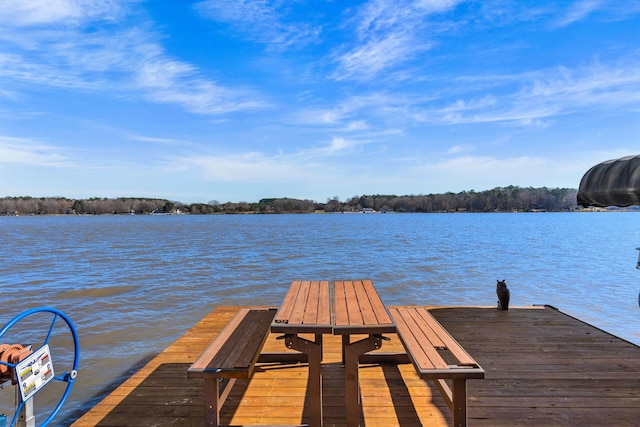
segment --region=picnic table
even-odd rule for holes
[[[237,378],[251,379],[257,362],[308,362],[308,379],[309,425],[323,426],[322,380],[323,334],[342,335],[342,359],[345,375],[346,426],[357,427],[360,421],[359,363],[412,363],[421,379],[433,381],[451,410],[455,427],[463,427],[467,425],[466,380],[484,378],[484,371],[478,364],[424,307],[394,308],[387,310],[370,280],[328,281],[297,281],[292,282],[278,310],[267,308],[247,308],[240,310],[187,371],[188,378],[201,378],[205,380],[205,421],[207,425],[220,426],[220,410]],[[261,352],[269,332],[279,334],[287,348],[295,351],[268,353]],[[400,339],[406,351],[401,353],[384,353],[378,352],[387,333],[392,333]],[[219,382],[225,382],[227,386],[222,390]],[[313,339],[299,336],[313,334]]]
[[[342,335],[342,351],[345,370],[345,390],[348,426],[358,426],[360,417],[359,380],[358,370],[359,358],[367,352],[378,349],[382,346],[383,333],[395,333],[396,328],[370,279],[334,282],[322,281],[293,281],[272,323],[271,332],[284,334],[285,347],[307,354],[309,363],[310,425],[322,426],[322,334]],[[298,336],[303,333],[315,333],[315,340],[309,340]],[[355,342],[351,342],[351,335],[369,335]]]

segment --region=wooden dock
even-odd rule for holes
[[[477,361],[486,371],[485,379],[468,381],[468,413],[470,426],[638,426],[640,421],[640,347],[609,334],[550,307],[524,307],[501,311],[487,307],[431,307],[431,312]],[[202,380],[187,379],[186,370],[235,313],[239,307],[218,307],[190,330],[75,422],[72,426],[202,426],[204,411]],[[434,385],[420,380],[410,364],[397,365],[363,365],[360,369],[362,404],[362,424],[368,426],[447,426],[451,421],[449,411]],[[306,365],[260,364],[250,384],[237,382],[222,411],[222,421],[227,425],[298,425],[306,423]],[[323,383],[325,426],[343,426],[346,413],[340,337],[325,336],[324,347]],[[402,347],[394,333],[387,335],[392,339],[383,343],[382,351],[401,351]],[[263,351],[283,351],[284,345],[271,334]]]

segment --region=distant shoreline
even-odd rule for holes
[[[609,213],[632,212],[640,212],[640,206],[621,207],[596,207],[582,208],[566,211],[546,211],[542,210],[520,211],[493,211],[487,212],[453,211],[413,212],[379,211],[367,212],[360,211],[344,212],[329,212],[325,211],[303,212],[299,212],[295,213],[291,212],[266,213],[258,211],[232,212],[223,212],[203,214],[181,213],[105,213],[96,214],[94,213],[67,213],[63,214],[57,213],[53,214],[41,213],[17,214],[0,214],[0,217],[43,217],[96,216],[159,216],[226,215],[314,215],[369,215],[392,214],[480,214],[519,214],[534,213],[538,214],[551,213]]]
[[[605,211],[618,210],[634,211],[638,208],[583,208],[577,204],[577,190],[572,188],[540,188],[509,186],[478,192],[473,190],[454,193],[407,195],[383,195],[379,194],[355,196],[343,201],[336,197],[329,199],[324,203],[306,199],[284,198],[266,198],[256,202],[229,202],[223,203],[213,200],[207,203],[195,203],[189,204],[158,198],[136,198],[132,197],[75,199],[63,197],[42,197],[38,198],[27,196],[0,198],[0,216],[57,215],[129,215],[210,214],[347,213],[467,213],[514,212],[546,212]]]

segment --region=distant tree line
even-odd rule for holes
[[[372,209],[376,211],[417,212],[429,213],[438,212],[494,212],[569,211],[577,209],[577,190],[568,188],[540,188],[509,186],[495,188],[491,190],[477,192],[473,190],[456,193],[450,192],[442,194],[414,195],[405,196],[385,195],[355,196],[346,202],[347,208],[353,210]],[[332,207],[338,208],[337,204],[329,201]]]
[[[45,197],[37,198],[36,197],[7,197],[0,199],[0,215],[48,215],[71,214],[117,214],[169,212],[175,209],[175,203],[167,200],[159,199],[135,198],[120,198],[112,199],[106,198],[72,199],[61,197]]]
[[[523,188],[515,186],[508,186],[477,192],[472,190],[454,193],[419,195],[370,195],[354,196],[344,202],[335,197],[321,203],[314,201],[289,198],[273,198],[263,199],[258,202],[234,202],[220,203],[216,201],[189,204],[163,199],[141,198],[106,198],[72,199],[61,197],[10,197],[0,198],[0,215],[37,215],[88,214],[92,215],[111,214],[232,214],[251,213],[276,214],[280,213],[347,212],[417,212],[421,213],[444,212],[492,212],[569,211],[577,209],[577,190],[568,188]]]

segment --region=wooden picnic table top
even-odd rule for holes
[[[375,288],[370,280],[354,280],[330,282],[326,281],[305,281],[297,280],[292,282],[288,291],[273,321],[271,331],[278,333],[332,333],[337,335],[395,333],[396,328],[388,312]]]
[[[277,333],[314,333],[319,334],[332,332],[330,293],[330,285],[328,281],[303,281],[297,280],[292,282],[288,291],[272,323],[271,331]]]
[[[350,281],[338,281],[334,283],[334,302],[333,307],[335,315],[334,324],[334,335],[345,335],[362,333],[369,334],[391,333],[396,331],[395,325],[391,319],[387,310],[370,280],[354,280]]]

